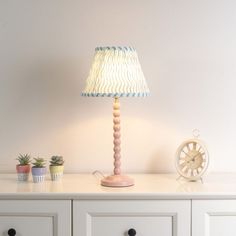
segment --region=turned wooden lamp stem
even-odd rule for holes
[[[121,170],[120,165],[121,167],[121,160],[120,162],[121,156],[121,141],[120,122],[120,107],[119,98],[117,97],[114,98],[113,109],[113,133],[114,155],[114,175],[119,175],[121,174]]]
[[[113,158],[114,156],[114,166],[113,175],[108,176],[102,179],[101,182],[102,185],[108,187],[126,187],[134,185],[134,180],[128,176],[124,175],[121,174],[121,142],[120,121],[120,107],[119,98],[115,96],[113,106],[113,140],[114,148],[113,146],[114,153]]]

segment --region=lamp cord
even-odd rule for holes
[[[101,172],[102,171],[96,170],[92,172],[92,174],[95,178],[99,178],[99,176],[103,178],[107,177]]]

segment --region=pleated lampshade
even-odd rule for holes
[[[82,92],[82,96],[101,97],[143,97],[149,95],[149,90],[147,86],[146,81],[141,68],[136,50],[132,47],[96,47],[95,52],[94,59],[90,70],[89,75],[86,81],[86,85],[84,91]]]

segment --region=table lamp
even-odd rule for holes
[[[101,180],[101,185],[109,187],[125,187],[134,185],[134,180],[128,176],[121,174],[121,144],[120,121],[120,108],[119,97],[144,97],[148,95],[149,91],[139,62],[136,50],[132,47],[115,47],[96,47],[95,52],[94,59],[87,79],[85,88],[81,96],[96,97],[114,97],[113,110],[113,133],[114,141],[113,139],[114,149],[114,170],[112,175],[106,177]]]

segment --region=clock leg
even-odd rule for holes
[[[204,183],[202,177],[201,176],[200,180],[203,185]]]
[[[179,175],[176,179],[176,181],[180,180],[182,176]]]

